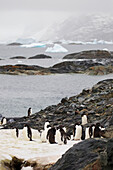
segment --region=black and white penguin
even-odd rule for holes
[[[85,129],[83,125],[81,125],[82,129],[82,133],[81,140],[85,140]]]
[[[55,127],[53,127],[49,129],[47,135],[47,139],[48,139],[50,144],[56,144],[55,139],[56,130]]]
[[[67,140],[66,129],[65,127],[63,128],[60,126],[61,139],[61,141],[65,144],[67,144]]]
[[[1,124],[1,125],[5,125],[7,123],[7,119],[4,117],[2,117]]]
[[[23,129],[23,136],[25,140],[29,140],[32,141],[32,132],[30,127],[28,127],[30,126],[26,124]]]
[[[49,123],[50,122],[45,122],[44,127],[44,129],[41,134],[41,141],[43,142],[47,142],[47,135],[48,131],[51,127]]]
[[[1,113],[0,116],[0,124],[1,126],[2,115]]]
[[[74,127],[75,132],[74,130],[73,135],[73,139],[76,140],[80,140],[82,135],[82,126],[80,124],[76,124]]]
[[[20,129],[16,128],[16,133],[17,139],[19,136],[19,130]]]
[[[67,144],[67,140],[66,129],[65,127],[59,126],[56,131],[55,140],[59,145],[63,144]]]
[[[89,139],[90,138],[89,131],[89,127],[86,127],[85,132],[85,139]]]
[[[100,138],[101,136],[101,132],[100,123],[96,123],[94,130],[94,138]]]
[[[61,139],[61,133],[59,128],[57,128],[55,138],[56,143],[60,144],[59,145],[63,144],[62,140]]]
[[[12,137],[16,139],[19,138],[19,129],[17,128],[15,128],[11,130],[12,136]]]
[[[86,114],[82,114],[82,125],[84,125],[88,123],[87,120],[87,115]]]
[[[28,110],[28,118],[32,113],[32,111],[31,106]]]
[[[94,131],[95,125],[93,123],[89,128],[89,134],[90,138],[93,138],[94,136]]]

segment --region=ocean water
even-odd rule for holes
[[[9,75],[4,75],[0,74],[0,114],[1,114],[6,117],[13,117],[26,116],[28,108],[31,107],[33,111],[33,113],[37,112],[41,109],[44,109],[45,107],[59,103],[63,97],[68,97],[73,96],[80,93],[84,88],[90,88],[99,81],[102,80],[109,78],[113,78],[113,74],[111,74],[103,76],[93,76],[78,74],[63,74],[47,75],[41,76],[42,75],[30,76],[21,75],[23,76]],[[45,53],[45,48],[23,48],[19,47],[11,46],[0,45],[0,58],[4,59],[5,60],[0,60],[0,65],[11,64],[19,64],[17,63],[26,64],[33,64],[47,67],[54,64],[62,61],[62,57],[68,53],[53,53],[51,54]],[[84,50],[95,49],[100,49],[107,48],[111,51],[113,51],[112,48],[113,49],[112,45],[75,45],[62,45],[67,49],[69,54],[70,53]],[[38,54],[42,54],[40,53],[44,53],[52,56],[52,59],[32,60],[12,60],[8,58],[19,55],[23,56],[28,57]]]

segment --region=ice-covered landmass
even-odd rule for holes
[[[89,14],[91,15],[78,16],[78,17],[73,15],[73,16],[66,19],[62,22],[57,23],[51,26],[46,30],[45,34],[43,34],[40,40],[49,40],[58,41],[64,39],[64,40],[79,41],[87,42],[90,44],[91,41],[95,39],[98,39],[99,42],[97,43],[104,43],[109,44],[109,42],[113,41],[113,21],[113,17],[112,15],[100,14]],[[98,42],[93,42],[96,43]]]
[[[3,129],[5,130],[0,130],[0,163],[1,161],[1,160],[5,160],[6,158],[9,160],[13,159],[12,158],[12,156],[16,156],[16,157],[21,159],[35,161],[42,164],[47,164],[56,162],[69,148],[73,146],[73,144],[80,142],[78,141],[69,141],[68,140],[67,145],[62,145],[45,143],[41,143],[41,141],[39,137],[36,141],[36,138],[34,141],[30,141],[26,140],[26,142],[24,136],[23,138],[22,130],[20,130],[20,137],[18,138],[15,136],[14,129]],[[1,167],[1,163],[0,165]]]
[[[48,47],[45,52],[57,53],[58,52],[65,52],[63,53],[68,52],[68,50],[60,45],[58,44],[54,44],[54,46],[52,47]]]
[[[31,44],[27,44],[21,45],[21,47],[30,48],[45,47],[46,47],[46,45],[42,43],[33,43]]]

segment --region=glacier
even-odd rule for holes
[[[60,21],[57,23],[50,26],[42,36],[40,40],[49,40],[58,41],[64,39],[64,40],[81,41],[86,42],[90,42],[95,39],[98,39],[98,41],[101,41],[97,43],[106,43],[106,44],[110,42],[111,43],[113,43],[109,41],[113,41],[113,19],[113,15],[101,14],[95,13],[97,14],[82,15],[78,16],[74,15],[66,19],[62,22]]]

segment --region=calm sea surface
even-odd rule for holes
[[[32,106],[33,113],[45,108],[45,107],[53,104],[57,104],[64,97],[69,97],[77,94],[81,92],[83,88],[90,88],[99,81],[102,80],[109,78],[113,78],[113,74],[111,74],[104,76],[92,76],[77,74],[58,74],[54,75],[48,75],[40,76],[42,75],[32,76],[0,75],[0,114],[7,117],[14,117],[23,116],[27,115],[27,109]],[[4,59],[5,60],[0,60],[0,65],[9,64],[19,64],[17,63],[25,64],[33,64],[47,67],[54,64],[62,61],[62,57],[66,55],[67,53],[45,53],[46,48],[25,48],[15,47],[0,45],[0,58]],[[111,45],[76,45],[68,46],[70,45],[65,45],[64,47],[68,49],[68,53],[82,51],[83,50],[108,48],[109,50],[113,51],[113,46]],[[11,57],[20,55],[28,58],[29,57],[38,54],[42,54],[40,53],[44,53],[52,56],[52,59],[36,60],[14,60],[8,59]]]

